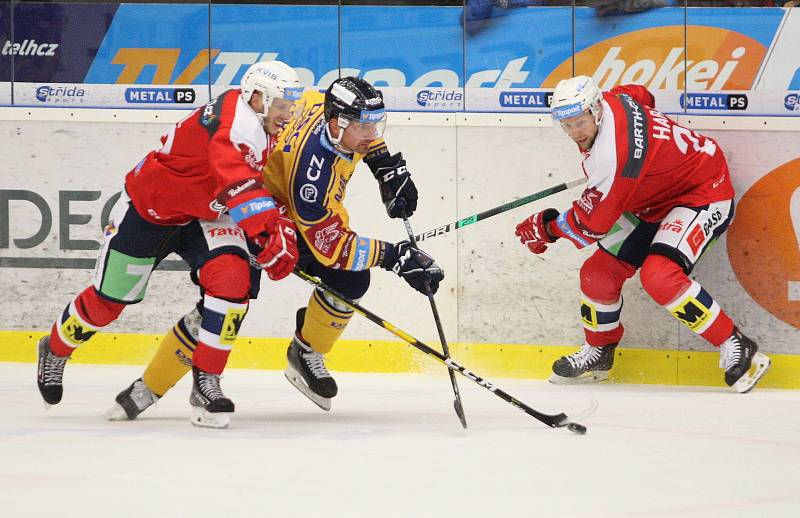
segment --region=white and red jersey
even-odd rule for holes
[[[579,249],[604,237],[623,212],[630,212],[647,222],[659,222],[673,208],[679,206],[696,207],[733,198],[734,193],[726,161],[722,151],[714,140],[680,126],[654,108],[654,97],[644,86],[624,85],[613,89],[603,95],[603,115],[597,135],[590,150],[580,150],[584,155],[582,166],[588,180],[587,187],[571,207],[547,226],[551,235],[569,238]]]
[[[257,114],[241,96],[239,90],[228,90],[206,105],[196,109],[161,138],[162,147],[149,153],[135,168],[126,175],[125,188],[138,212],[146,219],[156,224],[171,225],[184,224],[194,219],[214,220],[228,208],[236,222],[246,229],[241,220],[275,207],[270,194],[262,184],[261,171],[276,140],[267,135]]]

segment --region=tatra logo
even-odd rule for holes
[[[800,328],[800,238],[800,157],[782,165],[766,174],[749,188],[737,205],[737,215],[727,233],[727,249],[731,266],[740,284],[755,302],[778,319],[796,328]]]
[[[683,219],[677,218],[673,220],[668,222],[662,222],[660,226],[660,230],[668,231],[672,231],[676,233],[682,232],[684,224]]]
[[[225,227],[213,227],[208,230],[209,234],[211,238],[217,237],[228,236],[241,238],[243,241],[245,238],[244,232],[241,228]]]
[[[737,32],[709,26],[689,25],[685,32],[672,27],[649,28],[625,33],[593,45],[577,53],[573,62],[571,57],[558,66],[542,83],[542,88],[553,87],[564,77],[572,77],[572,69],[587,71],[601,90],[607,90],[617,85],[632,83],[646,85],[650,90],[669,89],[680,90],[685,88],[695,91],[746,90],[751,88],[767,50],[765,46],[754,39]]]

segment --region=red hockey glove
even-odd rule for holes
[[[520,239],[521,243],[527,246],[530,251],[535,254],[540,254],[546,251],[548,243],[553,243],[557,238],[552,236],[547,232],[546,227],[547,223],[558,218],[559,212],[555,209],[550,208],[532,215],[517,225],[515,233]]]
[[[266,234],[262,233],[254,237],[255,243],[264,249],[257,255],[257,260],[272,280],[281,280],[290,274],[296,265],[299,255],[297,244],[297,230],[293,221],[288,218],[278,215],[278,211],[275,211],[275,215],[266,222]]]

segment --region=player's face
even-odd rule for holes
[[[366,154],[372,142],[376,139],[382,136],[382,128],[380,123],[352,121],[350,121],[347,127],[344,131],[340,142],[346,148],[360,154]]]
[[[595,121],[594,115],[588,110],[583,113],[575,117],[562,119],[560,122],[562,128],[569,137],[583,149],[588,149],[592,147],[598,131],[598,127]]]
[[[275,98],[271,103],[264,121],[265,130],[271,135],[276,135],[293,119],[297,117],[302,110],[301,102],[284,99]]]

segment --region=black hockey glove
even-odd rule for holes
[[[386,154],[366,162],[375,177],[379,181],[381,198],[386,208],[387,214],[392,218],[402,218],[404,211],[406,216],[411,216],[417,207],[418,193],[401,153],[391,155]]]
[[[413,288],[423,294],[427,294],[425,287],[430,288],[430,293],[435,294],[441,281],[444,277],[444,272],[435,262],[433,258],[422,250],[412,247],[409,241],[403,241],[395,245],[389,244],[381,266],[387,270],[392,271],[402,278]]]

